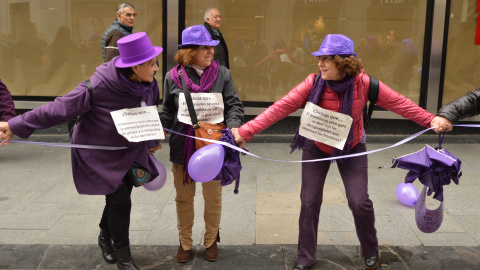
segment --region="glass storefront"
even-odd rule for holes
[[[419,101],[427,0],[397,0],[393,1],[383,0],[362,1],[352,0],[252,0],[230,1],[186,0],[186,27],[196,24],[203,24],[204,11],[210,7],[217,7],[222,15],[222,25],[220,29],[227,43],[229,50],[231,68],[237,90],[243,101],[258,101],[271,102],[280,98],[294,86],[304,80],[307,75],[318,70],[315,58],[309,54],[318,49],[325,35],[332,33],[339,33],[349,36],[354,42],[355,50],[363,62],[366,73],[381,80],[394,89],[415,101]]]
[[[187,26],[204,23],[204,11],[210,7],[217,7],[222,14],[222,31],[229,49],[231,69],[240,98],[248,104],[268,104],[280,98],[309,74],[318,70],[311,52],[317,50],[326,34],[333,33],[342,33],[353,39],[358,57],[362,59],[366,73],[378,78],[397,91],[407,96],[417,103],[423,98],[435,104],[428,109],[434,112],[439,92],[441,104],[445,104],[480,85],[479,46],[474,44],[477,25],[477,0],[446,1],[418,0],[243,0],[131,0],[138,14],[133,32],[146,31],[155,46],[177,43],[178,24]],[[117,7],[122,1],[106,0],[0,0],[0,76],[17,100],[45,101],[67,93],[94,72],[95,67],[102,63],[101,40],[104,30],[114,21]],[[448,32],[441,75],[432,77],[431,63],[421,63],[430,56],[424,57],[424,48],[429,46],[428,20],[433,14],[432,3],[443,5],[449,13],[446,23]],[[176,46],[172,46],[159,56],[160,70],[155,77],[161,82],[165,71],[170,68]],[[421,85],[422,75],[429,76],[421,69],[430,65],[430,76],[428,85]],[[177,22],[182,15],[185,10],[185,21]],[[432,80],[440,83],[438,87],[432,85]],[[438,54],[433,54],[431,59],[439,59]],[[436,18],[445,14],[434,14]]]
[[[115,20],[117,7],[122,2],[109,0],[97,1],[73,0],[41,0],[19,1],[0,0],[0,76],[13,95],[27,97],[60,96],[69,92],[83,80],[87,79],[93,74],[95,67],[103,63],[101,44],[103,34],[107,27]],[[162,1],[146,1],[132,1],[138,15],[135,23],[134,32],[147,32],[154,46],[162,46]],[[156,76],[157,80],[161,81],[163,76],[162,64]],[[159,57],[159,62],[162,63],[162,53]]]
[[[447,52],[446,61],[442,104],[446,104],[451,101],[459,97],[464,95],[469,91],[475,90],[480,84],[480,46],[475,44],[475,37],[477,26],[477,0],[462,0],[458,1],[451,1],[449,21]]]

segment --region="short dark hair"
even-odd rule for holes
[[[134,72],[132,68],[133,67],[119,68],[117,67],[118,72],[127,78],[127,79],[131,77],[132,75],[133,77]]]

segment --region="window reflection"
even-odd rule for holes
[[[354,41],[355,49],[363,63],[366,73],[378,78],[394,89],[418,103],[420,95],[421,65],[423,43],[427,0],[385,1],[379,0],[365,1],[347,0],[325,1],[301,0],[278,0],[274,1],[262,0],[222,1],[186,0],[186,26],[203,23],[203,12],[208,8],[213,6],[219,9],[222,14],[222,23],[221,30],[229,48],[231,68],[237,90],[242,101],[261,101],[272,102],[280,98],[296,85],[304,80],[307,75],[318,71],[317,62],[310,52],[317,51],[326,34],[339,33],[347,35]]]
[[[471,91],[475,90],[480,84],[480,62],[477,60],[480,59],[480,46],[475,44],[475,36],[477,24],[477,1],[470,0],[468,1],[452,1],[450,10],[449,33],[447,48],[447,54],[445,70],[445,75],[443,95],[443,105]]]
[[[111,0],[103,1],[93,1],[73,0],[69,1],[57,0],[34,0],[12,3],[13,1],[0,0],[0,56],[0,77],[8,86],[14,96],[62,96],[69,92],[83,80],[88,79],[94,72],[96,67],[103,63],[101,43],[104,32],[116,18],[116,12],[119,2]],[[134,28],[134,32],[147,32],[154,45],[162,46],[162,0],[135,1],[136,10],[138,14],[137,21]],[[161,83],[163,71],[159,70],[156,77]],[[159,55],[159,62],[163,61]]]

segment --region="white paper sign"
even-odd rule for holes
[[[300,135],[313,140],[329,145],[338,149],[342,150],[348,136],[353,120],[350,116],[324,109],[308,101],[301,117],[301,122],[299,132]]]
[[[205,122],[214,124],[224,122],[224,107],[223,98],[221,93],[191,93],[192,101],[199,122]],[[177,116],[180,122],[187,124],[192,125],[191,118],[188,109],[184,93],[180,93],[179,98],[179,108]]]
[[[443,201],[436,210],[431,210],[426,208],[426,198],[427,186],[424,186],[419,198],[415,204],[415,217],[417,226],[421,232],[428,233],[432,233],[438,230],[443,222],[444,211]]]
[[[165,139],[163,128],[161,124],[157,108],[156,106],[149,106],[143,107],[125,109],[111,112],[112,117],[118,132],[130,142],[137,142],[150,140]]]
[[[281,62],[286,62],[292,64],[292,63],[289,57],[288,58],[288,54],[281,54],[280,57]]]

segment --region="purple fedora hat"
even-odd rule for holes
[[[219,44],[220,40],[213,40],[210,34],[204,25],[193,25],[183,30],[182,35],[182,44],[178,45],[179,49],[195,46],[205,45],[210,46],[215,46]]]
[[[345,35],[339,34],[328,34],[324,39],[318,51],[310,53],[314,56],[333,55],[348,56],[352,55],[356,57],[358,55],[353,52],[353,41]]]
[[[164,49],[160,47],[154,47],[150,40],[145,32],[139,32],[124,37],[118,40],[117,43],[120,55],[120,57],[116,60],[115,65],[116,67],[121,68],[131,67],[145,62],[152,59],[160,54]]]

